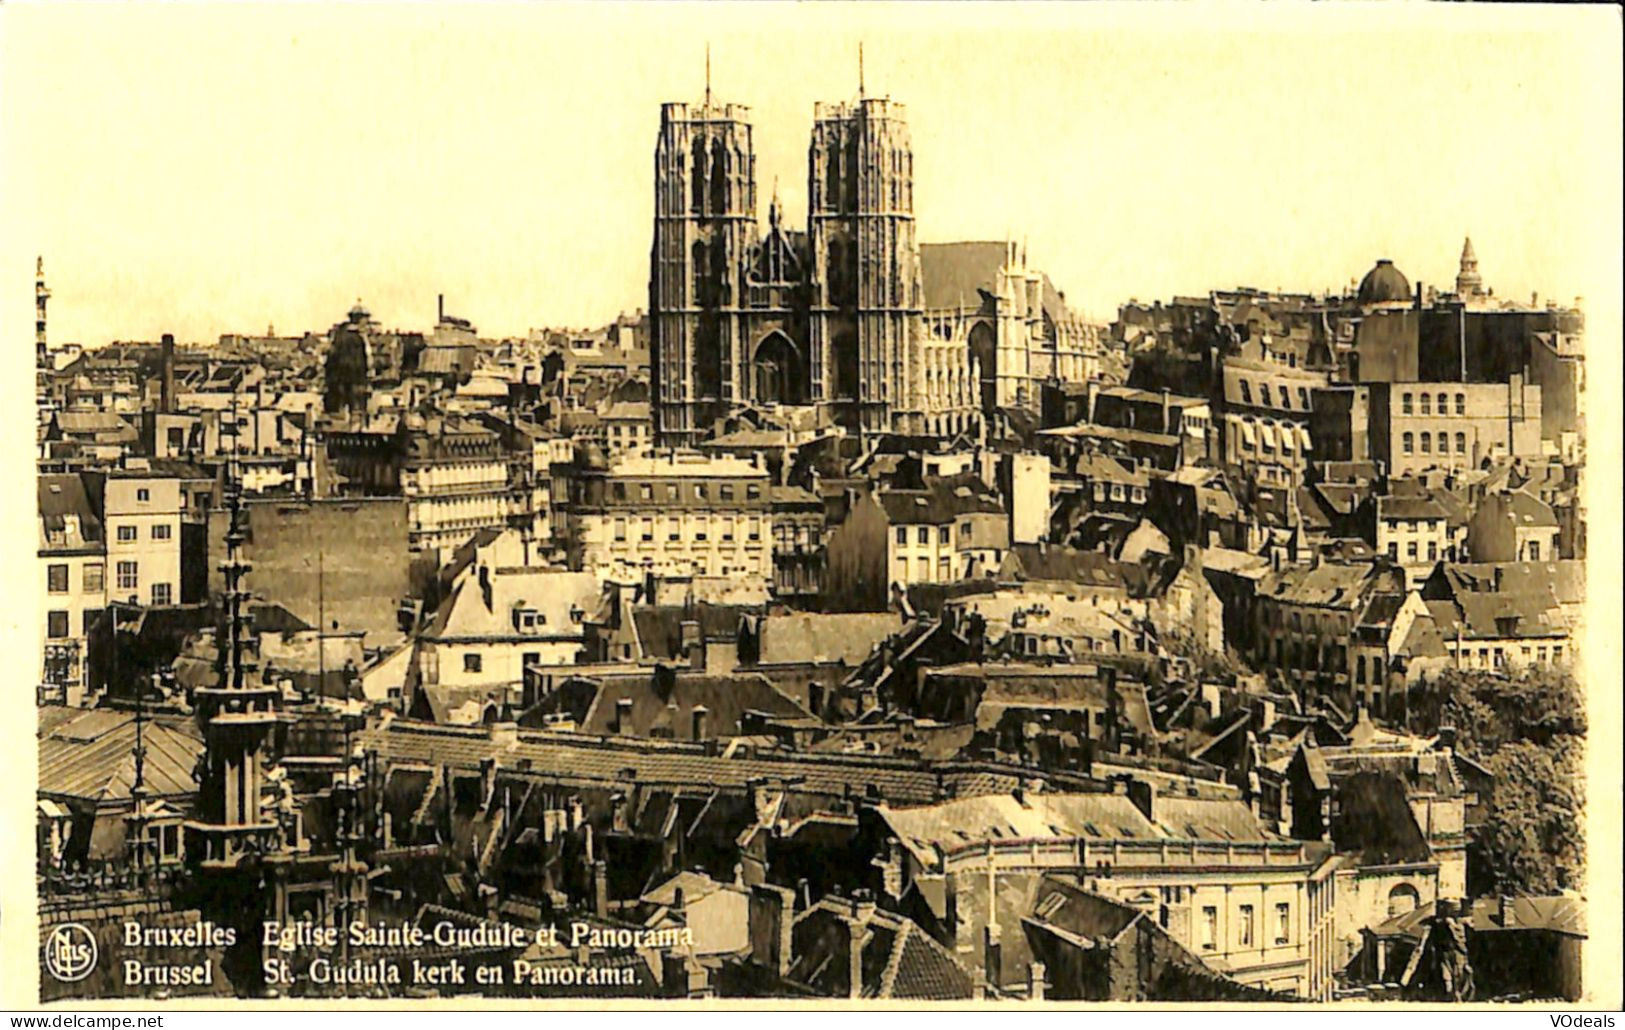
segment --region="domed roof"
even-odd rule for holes
[[[1368,305],[1410,301],[1412,296],[1411,285],[1406,278],[1389,259],[1380,259],[1361,281],[1357,293],[1357,301],[1362,305]]]

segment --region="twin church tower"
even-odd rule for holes
[[[708,89],[703,103],[664,103],[655,157],[655,212],[650,281],[652,396],[656,436],[663,445],[692,443],[719,418],[744,406],[811,405],[823,408],[835,423],[858,434],[916,430],[921,417],[916,348],[924,303],[913,204],[913,156],[903,105],[861,94],[854,102],[816,104],[809,150],[806,229],[786,227],[775,190],[764,235],[758,223],[758,187],[749,107],[713,102]]]

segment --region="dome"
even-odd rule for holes
[[[1401,302],[1408,303],[1412,298],[1411,286],[1406,277],[1387,259],[1380,259],[1361,281],[1358,288],[1357,300],[1360,305],[1372,305]]]

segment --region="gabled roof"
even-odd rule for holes
[[[129,801],[135,778],[136,725],[133,712],[109,709],[93,709],[59,722],[42,732],[38,743],[39,793],[45,796],[101,802]],[[147,718],[142,728],[142,740],[146,751],[142,777],[149,797],[190,796],[198,789],[192,774],[204,743],[184,720],[172,718]]]
[[[1480,511],[1490,518],[1511,520],[1516,528],[1557,528],[1559,524],[1551,508],[1525,490],[1520,489],[1488,494],[1480,503]]]
[[[541,639],[577,638],[583,635],[582,623],[572,614],[592,612],[596,607],[601,587],[594,573],[525,568],[492,570],[488,573],[492,601],[487,605],[481,580],[485,567],[473,567],[463,574],[450,598],[444,601],[427,636],[438,639],[497,637],[519,639],[528,635]],[[513,623],[513,612],[520,607],[540,613],[546,620],[533,634],[523,634]]]
[[[870,906],[859,907],[840,897],[827,897],[796,917],[792,933],[793,959],[786,978],[812,988],[818,994],[831,997],[933,1001],[965,1000],[974,995],[974,977],[949,951],[905,917]],[[848,944],[854,932],[862,935],[858,974],[862,981],[854,995],[850,982],[851,959]]]

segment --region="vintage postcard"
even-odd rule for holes
[[[653,1006],[1615,1005],[1619,1004],[1620,14],[1614,7],[858,4],[21,4],[0,9],[1,287],[9,411],[6,569],[22,593],[9,626],[1,982],[7,1007]]]

